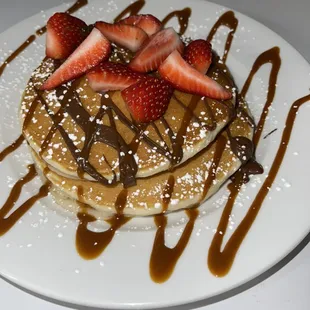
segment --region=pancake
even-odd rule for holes
[[[238,170],[242,164],[248,160],[252,155],[245,152],[251,148],[244,147],[245,143],[250,145],[253,137],[253,125],[249,120],[247,107],[244,102],[240,102],[240,106],[235,120],[218,136],[216,140],[198,154],[172,171],[167,171],[145,179],[137,179],[137,184],[125,190],[121,183],[113,187],[105,186],[99,183],[86,180],[75,180],[64,176],[50,169],[46,162],[33,152],[35,162],[48,180],[52,183],[54,188],[52,192],[59,200],[59,194],[65,199],[70,200],[74,206],[74,201],[89,206],[98,213],[110,216],[118,212],[119,199],[124,203],[122,211],[125,216],[144,216],[158,214],[164,212],[169,212],[194,206],[204,201],[214,194],[226,180]]]
[[[221,101],[206,98],[202,98],[177,91],[173,95],[167,111],[161,119],[146,125],[133,122],[119,91],[102,94],[95,93],[90,87],[85,76],[51,91],[41,92],[37,90],[43,82],[57,67],[57,63],[47,58],[34,73],[29,81],[24,93],[21,105],[21,116],[23,127],[23,133],[28,143],[37,155],[57,174],[74,180],[81,179],[96,181],[104,185],[116,184],[119,180],[127,187],[134,185],[137,178],[145,178],[164,172],[185,162],[207,147],[232,118],[236,99],[234,95],[231,100]],[[233,92],[236,87],[225,65],[218,62],[216,57],[208,72],[209,76]]]

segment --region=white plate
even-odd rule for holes
[[[310,229],[310,211],[307,192],[310,167],[308,160],[310,148],[308,139],[301,139],[309,133],[310,104],[306,103],[300,111],[283,164],[258,217],[241,247],[230,272],[225,278],[215,278],[206,265],[208,249],[222,212],[221,200],[227,193],[225,187],[202,207],[188,246],[179,261],[171,278],[163,284],[154,284],[149,275],[149,262],[155,231],[152,219],[135,219],[119,231],[110,245],[98,259],[91,261],[80,259],[75,248],[75,237],[76,221],[52,211],[52,199],[47,198],[36,204],[13,229],[0,238],[0,275],[26,288],[49,297],[76,304],[111,308],[130,307],[159,307],[186,303],[210,297],[238,286],[253,278],[272,266],[287,254],[300,242]],[[287,113],[292,102],[309,92],[309,65],[298,52],[276,34],[257,22],[236,12],[239,24],[227,61],[238,86],[242,86],[257,56],[264,51],[274,46],[279,46],[281,50],[282,64],[278,79],[277,91],[263,135],[278,127],[276,132],[267,139],[262,140],[258,148],[258,158],[265,168],[265,175],[252,178],[233,210],[233,219],[224,241],[230,236],[244,215],[268,172],[279,143]],[[1,109],[0,118],[0,136],[1,150],[21,134],[18,119],[18,106],[21,94],[32,71],[40,62],[44,54],[44,37],[40,37],[6,69],[0,84]],[[218,17],[228,9],[205,1],[167,0],[164,6],[158,5],[158,0],[149,0],[141,12],[163,17],[172,9],[182,9],[190,4],[193,11],[187,35],[197,38],[205,38]],[[24,40],[55,11],[63,11],[65,7],[61,6],[23,21],[0,35],[0,56],[2,60]],[[24,144],[15,153],[0,164],[0,206],[5,202],[10,186],[26,172],[26,163],[32,161]],[[89,23],[99,19],[111,20],[130,3],[125,0],[107,2],[94,1],[76,14]],[[256,118],[260,113],[266,94],[270,67],[266,65],[257,74],[247,96]],[[167,234],[167,245],[174,245],[184,227],[182,219],[187,217],[181,212],[170,216]],[[37,191],[41,181],[37,179],[24,188],[21,201]],[[223,50],[222,44],[226,38],[227,31],[223,27],[212,44],[219,52]],[[205,212],[211,208],[215,212]]]

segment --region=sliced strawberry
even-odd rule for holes
[[[145,15],[141,14],[142,15],[133,15],[119,21],[119,23],[130,25],[132,25],[140,28],[143,30],[150,36],[156,33],[161,30],[162,26],[162,24],[155,16],[148,14]]]
[[[99,29],[103,34],[105,36],[111,41],[116,44],[129,49],[134,52],[136,52],[142,44],[148,37],[148,36],[141,28],[130,25],[122,24],[111,24],[104,22],[96,22],[95,27]]]
[[[55,88],[63,83],[71,80],[80,76],[87,71],[97,65],[102,61],[108,58],[111,50],[111,46],[110,43],[98,29],[94,28],[87,38],[81,44],[69,57],[44,83],[41,88],[43,90],[47,90]]]
[[[177,89],[190,93],[208,97],[216,99],[227,99],[231,98],[232,94],[215,81],[195,69],[184,60],[181,55],[178,51],[175,51],[169,55],[159,68],[158,70],[160,74],[163,78],[169,82]]]
[[[88,34],[88,28],[85,22],[67,13],[55,13],[47,22],[46,49],[46,56],[55,59],[63,59],[68,57],[82,42]]]
[[[107,61],[101,63],[87,73],[87,77],[90,85],[94,91],[101,92],[116,90],[122,90],[136,83],[140,80],[146,78],[146,75],[134,71],[127,66],[123,64],[119,63],[114,63]]]
[[[184,47],[184,46],[178,35],[173,28],[167,28],[160,31],[151,37],[149,39],[142,47],[135,56],[129,65],[133,70],[140,72],[146,72],[156,70],[169,54],[175,50],[182,52]]]
[[[192,41],[185,49],[184,54],[183,56],[185,60],[197,70],[205,75],[212,61],[212,47],[210,42],[202,39],[198,40]]]
[[[142,123],[154,121],[161,117],[166,111],[173,93],[173,87],[168,83],[164,80],[152,77],[148,77],[147,79],[144,79],[133,85],[123,90],[121,94],[124,100],[127,104],[129,110],[134,120]]]

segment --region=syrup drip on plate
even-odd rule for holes
[[[226,275],[229,271],[234,261],[237,252],[256,218],[265,199],[276,177],[284,158],[299,108],[306,102],[310,101],[310,94],[294,102],[289,111],[278,150],[267,177],[251,205],[247,213],[230,238],[225,245],[223,250],[221,250],[224,236],[227,229],[229,218],[236,198],[244,181],[244,172],[241,170],[235,177],[233,182],[228,185],[228,187],[230,194],[215,235],[211,244],[208,257],[208,265],[211,272],[215,275],[220,277]]]
[[[234,33],[235,33],[238,26],[238,20],[235,16],[233,11],[228,11],[225,13],[220,17],[212,28],[207,38],[207,39],[210,43],[214,37],[215,34],[221,26],[225,26],[231,29],[230,30],[225,46],[224,53],[224,54],[222,58],[223,63],[225,63],[233,40]]]
[[[88,224],[97,220],[95,217],[84,212],[79,212],[78,215],[79,223],[76,234],[76,246],[77,250],[81,257],[88,260],[94,259],[100,255],[110,243],[112,241],[116,231],[130,220],[130,218],[123,215],[123,210],[126,204],[127,200],[127,189],[123,189],[118,196],[115,203],[115,208],[117,212],[110,220],[105,220],[111,225],[108,229],[102,232],[95,232],[88,229]]]
[[[23,188],[25,184],[29,183],[37,174],[37,173],[33,164],[28,166],[28,173],[23,177],[16,182],[11,191],[6,201],[0,210],[0,236],[1,236],[8,232],[25,213],[39,200],[44,197],[48,195],[50,183],[48,182],[41,186],[38,193],[34,195],[27,200],[23,203],[15,210],[8,216],[6,215],[11,211],[12,211],[15,205],[21,194]]]
[[[201,202],[203,202],[207,194],[212,183],[216,176],[216,172],[218,167],[227,142],[227,140],[224,136],[220,136],[218,140],[215,144],[216,145],[213,158],[210,169],[210,172],[207,177],[199,203],[194,205],[191,209],[186,210],[186,213],[189,219],[176,246],[174,248],[170,248],[165,245],[165,234],[167,223],[167,217],[163,214],[154,216],[155,223],[157,227],[157,230],[154,242],[149,266],[150,270],[150,275],[154,282],[162,283],[168,280],[172,274],[175,267],[186,247],[193,230],[195,222],[199,214],[199,212],[197,208]],[[165,213],[170,202],[173,193],[174,179],[172,175],[170,175],[163,192],[163,213]]]
[[[167,224],[167,217],[164,215],[158,215],[154,217],[155,223],[158,227],[157,229],[153,247],[150,259],[149,267],[150,271],[150,275],[153,281],[157,283],[162,283],[169,279],[175,267],[178,260],[181,256],[188,243],[194,227],[195,221],[199,213],[197,209],[193,208],[185,211],[188,217],[188,221],[176,246],[172,248],[170,248],[165,245],[165,231]]]

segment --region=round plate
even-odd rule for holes
[[[256,220],[240,249],[230,272],[225,278],[216,278],[210,272],[207,266],[208,249],[220,217],[227,192],[225,187],[200,208],[200,214],[188,245],[169,280],[163,284],[155,284],[149,276],[149,262],[155,231],[152,218],[132,220],[118,232],[110,245],[100,257],[91,261],[84,260],[76,253],[75,240],[76,220],[56,212],[50,197],[41,200],[6,234],[0,238],[0,275],[26,288],[49,297],[72,303],[106,308],[159,307],[187,303],[216,295],[243,284],[272,266],[292,250],[310,230],[310,209],[308,205],[308,177],[310,170],[308,163],[309,141],[300,139],[305,132],[309,132],[310,104],[306,103],[300,110],[283,164]],[[287,113],[292,102],[308,93],[310,67],[300,54],[280,37],[259,23],[235,11],[239,22],[227,63],[232,72],[237,84],[241,88],[251,69],[253,63],[259,54],[274,46],[279,46],[282,60],[276,95],[264,129],[263,136],[275,128],[279,129],[260,143],[257,152],[257,157],[266,170],[264,175],[253,177],[241,194],[235,206],[224,242],[228,239],[241,220],[267,174],[279,144]],[[5,71],[2,77],[0,89],[1,104],[0,123],[1,150],[21,134],[18,118],[18,107],[23,90],[32,71],[41,61],[44,55],[44,36],[37,38]],[[142,11],[163,18],[169,10],[182,9],[190,4],[192,9],[192,17],[186,34],[194,38],[205,38],[218,17],[226,11],[224,7],[203,1],[167,0],[163,6],[158,5],[158,0],[148,0]],[[41,25],[54,11],[64,11],[65,5],[23,21],[0,35],[1,48],[0,55],[2,60]],[[11,187],[26,171],[26,165],[32,161],[24,145],[0,164],[0,186],[1,190],[0,205],[4,204]],[[93,1],[75,14],[88,22],[99,20],[111,20],[130,3],[126,0],[115,0],[104,4],[100,1]],[[266,97],[270,68],[266,64],[255,76],[247,98],[255,117],[259,116]],[[166,241],[169,246],[176,244],[187,219],[183,212],[169,215],[169,226],[166,232]],[[222,27],[213,41],[214,48],[221,54],[227,35],[227,28]],[[25,186],[20,201],[24,200],[39,189],[40,180],[36,179]],[[170,24],[177,27],[177,22],[173,19]]]

